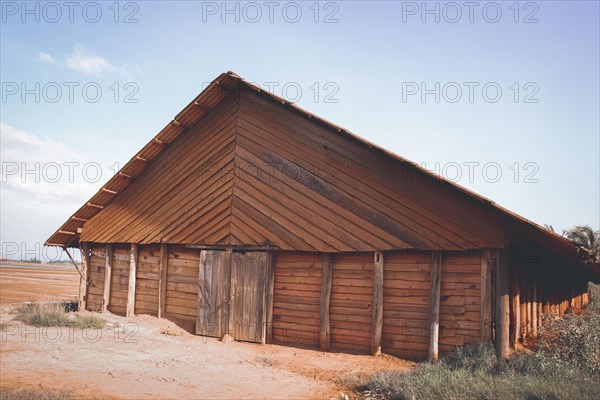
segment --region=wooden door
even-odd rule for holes
[[[230,305],[229,334],[237,340],[265,343],[266,321],[265,298],[267,275],[267,252],[249,252],[243,253],[235,252],[232,254],[231,285],[232,301]]]
[[[198,313],[196,327],[196,334],[221,338],[228,334],[236,340],[265,343],[266,312],[265,299],[268,265],[268,256],[266,252],[238,252],[211,250],[202,250],[200,260],[198,300]]]
[[[200,255],[198,299],[198,311],[196,325],[196,334],[221,338],[227,333],[229,313],[231,254],[230,252],[211,250],[203,250]]]

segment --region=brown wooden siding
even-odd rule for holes
[[[105,246],[94,246],[90,248],[91,252],[89,266],[89,270],[87,275],[88,279],[87,294],[86,308],[91,311],[102,311],[102,303],[104,283],[105,265]]]
[[[127,302],[129,269],[130,263],[130,246],[118,245],[113,248],[111,283],[110,296],[108,310],[114,314],[125,315]]]
[[[440,331],[439,346],[441,353],[450,350],[455,346],[476,342],[480,340],[481,302],[481,252],[465,252],[461,253],[451,252],[445,252],[442,259],[442,277],[440,301]]]
[[[331,349],[363,353],[369,353],[371,346],[373,303],[373,253],[354,253],[352,254],[335,254],[333,258],[333,269],[330,308],[331,340]]]
[[[408,253],[402,252],[385,253],[384,260],[384,311],[382,345],[383,352],[401,357],[413,359],[423,359],[427,357],[429,338],[429,319],[431,259],[431,254],[423,252]],[[442,282],[445,277],[442,272]]]
[[[138,255],[136,275],[135,310],[135,314],[146,314],[156,316],[158,311],[159,270],[159,261],[160,249],[158,245],[142,246],[138,248]]]
[[[323,255],[292,253],[276,253],[274,260],[275,277],[273,307],[273,333],[275,342],[285,344],[314,347],[318,346],[319,340],[320,292],[323,263],[324,261]]]
[[[169,319],[172,319],[191,331],[195,331],[195,326],[198,309],[198,283],[200,259],[200,250],[185,249],[183,246],[170,246],[168,254],[167,265],[166,313]]]
[[[233,158],[236,124],[236,102],[226,100],[194,127],[174,140],[166,151],[157,156],[142,175],[104,209],[85,225],[82,235],[82,241],[103,242],[131,242],[140,244],[164,242],[177,243],[217,243],[228,240],[229,230],[228,224],[233,178]]]

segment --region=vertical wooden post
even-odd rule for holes
[[[238,303],[237,295],[238,277],[238,263],[234,262],[233,252],[231,248],[227,248],[224,253],[224,264],[229,267],[229,280],[230,284],[229,297],[227,327],[225,334],[234,339],[238,338],[236,334],[238,330],[236,322],[239,324],[244,322],[235,320],[236,314],[236,306]],[[225,341],[226,337],[224,336],[221,341]]]
[[[509,352],[510,307],[509,278],[508,258],[506,250],[500,251],[496,269],[496,306],[495,331],[496,349],[497,357],[503,360],[508,358]]]
[[[319,337],[320,349],[324,351],[329,350],[331,341],[330,312],[329,314],[330,303],[333,261],[331,252],[324,255],[321,284],[320,303],[320,324]]]
[[[166,304],[167,279],[168,261],[168,244],[161,243],[160,247],[159,262],[159,279],[158,302],[158,310],[157,314],[158,318],[163,318],[165,314]]]
[[[90,253],[89,249],[89,245],[86,243],[82,243],[81,250],[81,258],[82,262],[81,269],[81,273],[79,291],[79,301],[78,310],[81,311],[86,309],[87,286],[89,266]]]
[[[106,244],[105,249],[105,270],[103,291],[102,310],[103,314],[107,311],[109,304],[110,294],[111,280],[113,257],[113,249],[111,244]]]
[[[129,270],[128,291],[126,311],[126,317],[129,318],[133,317],[135,313],[135,302],[136,280],[136,276],[138,253],[138,249],[137,244],[130,244],[130,257]]]
[[[531,333],[533,337],[537,337],[538,333],[538,295],[537,286],[538,286],[536,269],[532,268],[532,279],[531,283],[532,287],[532,312]]]
[[[384,275],[384,256],[382,252],[374,252],[374,293],[373,304],[372,327],[372,331],[371,354],[376,356],[381,354],[382,333],[383,325],[383,297]]]
[[[491,254],[489,250],[482,251],[481,260],[481,282],[480,314],[481,312],[480,321],[480,333],[482,341],[492,340],[492,267]]]
[[[520,330],[520,298],[519,275],[519,266],[514,263],[510,267],[511,273],[511,293],[512,297],[511,302],[511,311],[510,309],[511,319],[510,344],[511,348],[515,349],[518,342],[519,342]]]
[[[266,298],[266,324],[265,328],[266,334],[266,343],[273,343],[273,316],[274,294],[275,263],[274,253],[270,251],[267,255],[267,265]]]
[[[434,361],[438,359],[439,351],[439,317],[440,303],[441,281],[441,268],[442,262],[441,251],[433,251],[431,256],[430,303],[430,311],[429,332],[430,336],[428,357],[430,361]]]

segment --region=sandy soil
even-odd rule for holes
[[[360,376],[367,376],[379,370],[401,370],[411,368],[413,363],[387,356],[376,357],[322,352],[274,345],[261,345],[237,342],[223,343],[215,339],[192,335],[182,330],[170,321],[143,315],[130,319],[110,314],[82,313],[102,317],[109,322],[106,328],[99,330],[75,330],[68,328],[33,328],[12,320],[11,305],[5,305],[0,308],[1,335],[0,342],[0,387],[68,389],[77,397],[155,399],[218,398],[235,399],[242,398],[301,399],[311,398],[328,399],[348,390],[345,384]],[[2,269],[1,283],[3,300],[16,301],[24,296],[28,300],[40,289],[46,299],[51,292],[65,294],[77,292],[78,276],[70,272],[41,270],[35,273],[19,270],[17,279],[13,272]],[[67,284],[60,289],[59,281]]]
[[[19,303],[26,301],[32,301],[50,298],[60,300],[73,300],[77,298],[79,282],[79,275],[73,266],[63,265],[51,265],[42,267],[34,266],[19,267],[14,265],[6,264],[0,264],[0,304]]]

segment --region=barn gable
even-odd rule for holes
[[[280,249],[312,251],[369,251],[375,249],[467,249],[503,246],[502,220],[497,215],[466,195],[425,176],[412,168],[292,112],[265,96],[248,96],[246,92],[233,91],[196,123],[176,138],[148,164],[143,173],[83,227],[80,241],[103,243],[149,243],[267,245]]]
[[[577,247],[568,241],[468,190],[445,180],[400,157],[249,83],[230,71],[220,75],[59,229],[45,244],[64,247],[75,246],[84,241],[103,243],[113,242],[168,243],[188,245],[211,244],[249,245],[309,251],[366,251],[409,248],[458,250],[503,247],[517,234],[551,249],[566,258],[577,258]]]

